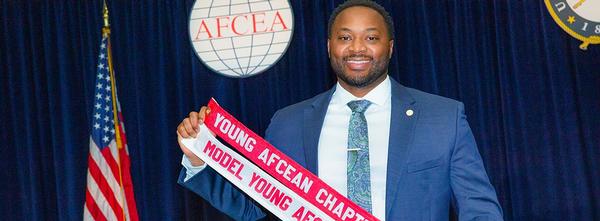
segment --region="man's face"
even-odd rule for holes
[[[328,49],[331,65],[341,84],[346,84],[351,87],[360,88],[371,86],[375,82],[379,83],[384,80],[387,72],[388,63],[392,53],[393,46],[393,42],[388,35],[388,31],[383,17],[376,11],[370,8],[359,6],[344,9],[338,16],[332,26],[330,39],[328,41]]]

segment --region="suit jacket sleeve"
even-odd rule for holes
[[[179,176],[178,183],[202,197],[214,207],[236,220],[252,221],[264,218],[266,215],[259,206],[257,206],[253,200],[247,196],[228,181],[211,168],[208,167],[184,182],[186,176],[185,169],[182,169]]]
[[[459,220],[503,220],[501,208],[497,200],[496,193],[488,178],[474,138],[464,113],[464,107],[461,102],[457,112],[456,135],[454,149],[450,161],[450,182],[455,200],[455,206],[459,216]]]

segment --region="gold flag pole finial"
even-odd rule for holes
[[[109,22],[108,9],[106,3],[106,1],[104,1],[103,14],[104,21],[104,25],[105,27],[109,27]]]
[[[104,34],[108,34],[110,33],[109,24],[109,14],[107,6],[106,1],[102,1],[104,2],[103,9],[103,15],[104,25],[103,30],[102,28]]]

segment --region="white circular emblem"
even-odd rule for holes
[[[196,0],[190,14],[189,31],[191,41],[197,55],[203,63],[215,72],[231,77],[249,77],[265,71],[277,62],[284,54],[290,42],[293,31],[293,14],[288,0],[271,0],[267,1],[261,0]]]

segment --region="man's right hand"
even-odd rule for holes
[[[211,111],[207,106],[202,106],[199,112],[193,112],[195,111],[190,112],[188,117],[186,118],[178,125],[177,130],[178,142],[180,147],[184,154],[189,160],[193,166],[202,166],[205,162],[200,159],[200,158],[190,151],[187,147],[182,144],[181,140],[184,138],[196,137],[200,130],[199,127],[204,122],[205,116]]]

